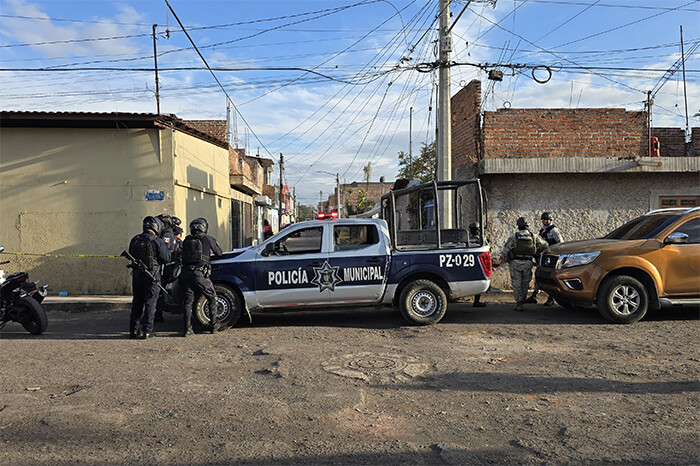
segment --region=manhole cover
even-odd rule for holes
[[[348,377],[368,381],[372,380],[389,381],[405,381],[417,376],[426,371],[427,365],[412,357],[399,355],[364,353],[361,354],[346,355],[335,358],[322,364],[324,370],[340,376]]]

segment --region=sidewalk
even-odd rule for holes
[[[43,300],[42,305],[47,311],[83,312],[97,310],[130,310],[131,307],[132,295],[87,295],[77,296],[70,295],[68,296],[48,296]]]

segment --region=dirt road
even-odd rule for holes
[[[381,310],[288,313],[257,316],[253,323],[214,335],[198,335],[185,339],[175,336],[179,326],[175,316],[167,316],[157,338],[145,341],[126,340],[127,311],[49,312],[49,333],[34,338],[12,323],[0,333],[0,463],[4,465],[80,463],[297,464],[573,464],[700,464],[700,362],[698,348],[700,323],[697,309],[671,308],[650,314],[644,321],[628,326],[606,324],[595,311],[583,312],[530,305],[523,314],[511,311],[511,305],[493,303],[480,310],[463,303],[451,306],[444,321],[432,327],[407,327],[397,311]]]

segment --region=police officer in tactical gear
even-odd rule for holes
[[[211,333],[215,333],[218,328],[217,315],[218,303],[213,285],[209,277],[211,268],[210,255],[220,256],[223,251],[215,239],[207,234],[208,226],[206,219],[199,217],[190,223],[190,233],[183,242],[182,258],[183,268],[181,278],[181,283],[183,288],[184,322],[183,336],[186,337],[192,334],[191,322],[192,316],[192,307],[196,291],[206,296],[210,313],[210,327]]]
[[[156,304],[160,291],[159,284],[161,266],[170,261],[170,253],[165,242],[159,236],[163,226],[161,221],[157,217],[148,216],[143,219],[143,232],[132,238],[129,247],[129,253],[136,259],[140,260],[156,280],[152,280],[145,272],[136,267],[132,267],[132,279],[133,297],[130,318],[130,338],[134,339],[138,337],[145,339],[153,336],[154,317],[156,310]]]
[[[549,212],[544,212],[541,216],[542,226],[539,232],[539,236],[543,239],[550,245],[561,243],[563,241],[560,233],[557,227],[553,223],[553,215]],[[533,293],[529,298],[525,300],[525,303],[537,303],[536,297],[537,297],[539,291],[535,282]],[[550,295],[544,304],[546,306],[551,306],[554,304],[554,300]]]
[[[172,228],[172,219],[170,215],[166,214],[161,214],[156,217],[162,222],[163,226],[160,236],[166,244],[171,256],[172,262],[166,265],[161,276],[163,282],[163,286],[168,282],[173,280],[173,275],[177,266],[178,265],[174,263],[178,255],[177,250],[177,241]],[[158,323],[164,321],[163,312],[163,298],[161,297],[156,308],[156,312],[154,321]]]
[[[480,232],[480,224],[477,222],[473,222],[468,225],[469,235],[469,239],[470,245],[481,246],[482,242]],[[479,294],[474,297],[473,307],[486,307],[486,303],[480,302],[481,294]]]
[[[548,244],[538,235],[533,234],[528,228],[528,225],[524,217],[519,217],[516,222],[518,230],[509,238],[504,247],[502,260],[508,262],[509,266],[514,297],[516,301],[516,305],[514,310],[523,312],[523,303],[527,296],[527,292],[529,283],[532,278],[532,269],[534,265],[534,260],[536,256],[547,248]]]
[[[180,227],[181,223],[181,219],[175,216],[172,216],[171,219],[172,224],[173,232],[175,236],[176,246],[176,250],[181,252],[182,246],[182,241],[183,243],[182,237],[183,229]]]

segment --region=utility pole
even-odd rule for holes
[[[157,105],[157,114],[160,114],[161,112],[160,106],[159,89],[158,66],[157,61],[156,36],[156,32],[157,24],[152,24],[153,38],[154,60],[155,68],[154,66],[155,72],[155,93]]]
[[[282,225],[282,216],[284,200],[283,191],[283,180],[284,164],[283,155],[284,154],[280,153],[280,176],[279,195],[279,199],[278,222],[278,231],[281,231]]]
[[[651,96],[652,92],[647,90],[647,100],[646,104],[647,110],[647,156],[651,158],[651,132],[652,110],[652,106],[653,100]]]
[[[413,107],[410,107],[409,129],[409,173],[411,173],[412,167],[412,123]]]
[[[685,120],[686,124],[685,131],[685,156],[694,156],[692,144],[691,139],[692,141],[689,125],[688,110],[687,95],[686,78],[685,63],[684,52],[683,33],[682,24],[680,27],[681,57],[682,63],[684,92],[685,108]]]
[[[439,18],[439,76],[438,105],[437,178],[438,182],[451,180],[451,118],[450,87],[450,56],[452,49],[452,44],[450,32],[450,12],[449,8],[450,0],[439,0],[439,7],[440,11]],[[439,201],[441,207],[439,211],[441,227],[447,229],[452,228],[452,198],[449,192],[442,191]]]
[[[341,213],[341,205],[340,190],[339,175],[340,174],[336,173],[336,187],[337,193],[336,200],[337,206],[338,218],[342,218]]]

